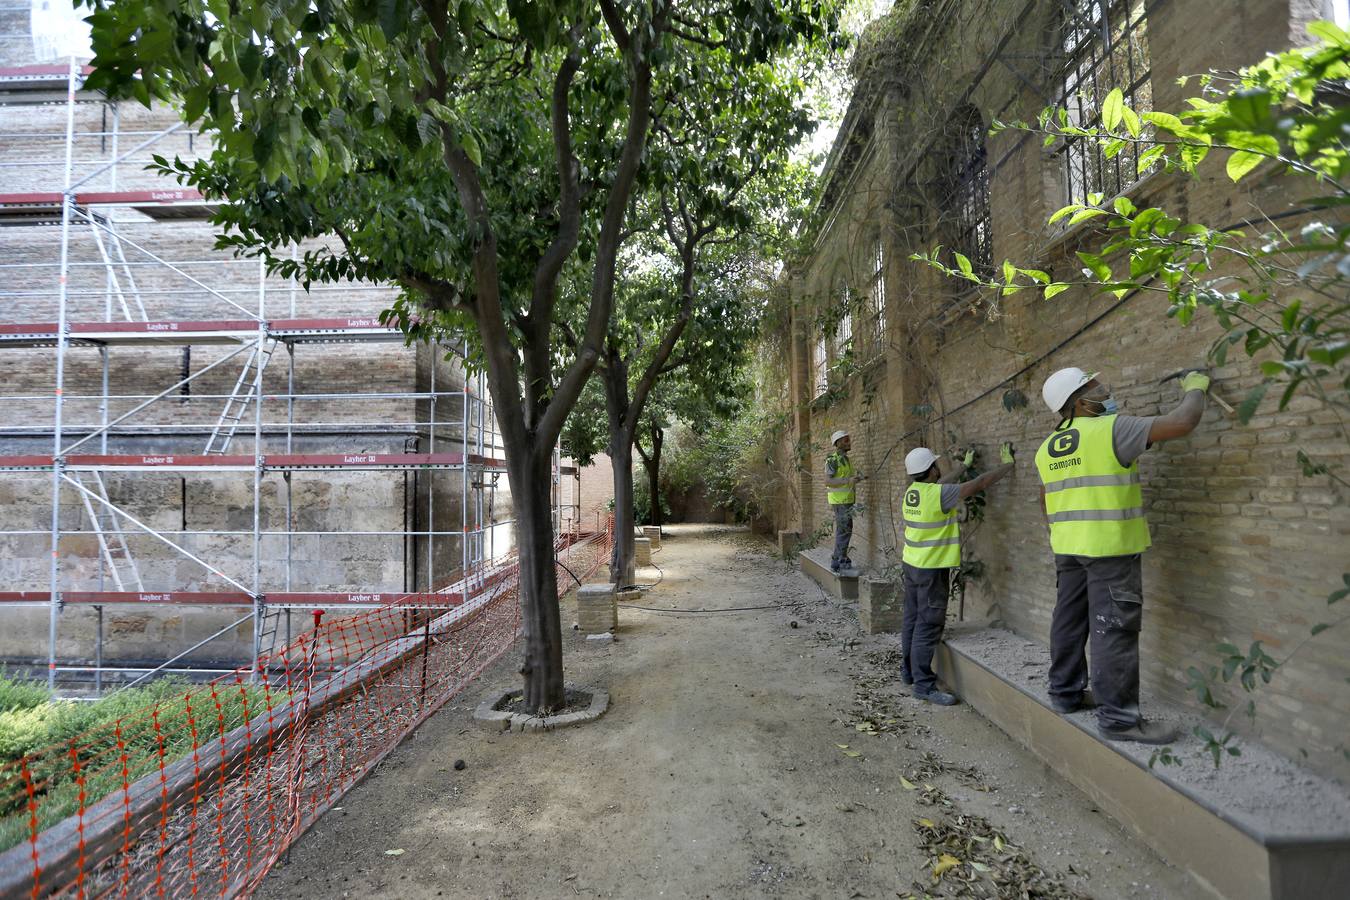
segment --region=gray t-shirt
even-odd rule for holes
[[[942,484],[940,496],[940,504],[943,513],[949,513],[958,507],[960,500],[960,484]]]
[[[1140,417],[1124,415],[1117,415],[1112,427],[1112,440],[1114,452],[1121,466],[1128,467],[1149,448],[1148,436],[1155,417]]]

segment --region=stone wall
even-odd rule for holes
[[[952,0],[900,29],[882,25],[871,32],[887,62],[861,81],[826,176],[826,214],[812,253],[788,272],[794,300],[785,355],[792,372],[792,424],[782,452],[800,450],[798,476],[780,498],[776,526],[824,539],[830,521],[822,479],[828,436],[837,427],[853,432],[855,465],[870,477],[860,488],[853,557],[882,572],[895,564],[904,453],[918,445],[931,446],[951,465],[957,447],[976,447],[981,468],[997,465],[997,442],[1012,439],[1020,450],[1017,474],[989,491],[984,522],[967,528],[967,556],[984,563],[984,575],[968,591],[966,616],[993,618],[1024,634],[1045,642],[1056,587],[1047,533],[1038,503],[1033,451],[1056,422],[1040,401],[1040,385],[1049,372],[1071,364],[1101,371],[1130,415],[1151,415],[1171,409],[1180,398],[1175,382],[1158,381],[1183,366],[1200,365],[1220,329],[1204,314],[1184,329],[1147,293],[1117,301],[1070,291],[1048,302],[1029,290],[994,303],[966,293],[908,255],[952,240],[935,213],[932,186],[940,173],[943,124],[970,103],[984,119],[1032,119],[1048,100],[1032,87],[1052,69],[1044,42],[1056,3]],[[1154,546],[1145,557],[1146,621],[1142,647],[1145,687],[1175,702],[1195,705],[1185,688],[1187,666],[1212,663],[1215,643],[1261,641],[1276,658],[1299,652],[1257,696],[1255,726],[1237,714],[1228,727],[1259,732],[1272,745],[1340,778],[1350,774],[1343,750],[1350,705],[1350,629],[1334,628],[1301,647],[1312,623],[1327,619],[1326,598],[1350,566],[1350,503],[1323,478],[1304,478],[1294,458],[1299,447],[1333,465],[1350,464],[1332,409],[1299,397],[1282,413],[1268,400],[1246,427],[1212,401],[1192,436],[1158,446],[1140,461]],[[1296,39],[1309,4],[1298,2],[1220,4],[1174,0],[1150,5],[1147,21],[1153,109],[1176,110],[1195,89],[1177,85],[1178,75],[1246,65]],[[1072,252],[1094,241],[1093,232],[1046,227],[1046,217],[1063,203],[1053,148],[1010,131],[987,138],[994,263],[1009,258],[1071,279],[1079,266]],[[1276,215],[1303,196],[1277,177],[1254,178],[1235,191],[1218,156],[1192,181],[1154,173],[1128,190],[1137,205],[1161,205],[1193,220],[1227,226],[1259,210]],[[858,293],[870,290],[871,248],[879,241],[884,251],[885,327],[879,333],[864,320],[852,324],[863,362],[818,398],[812,364],[823,312],[840,300],[840,283]],[[1214,393],[1235,406],[1261,376],[1239,352],[1215,373]],[[1028,405],[1005,407],[1009,390],[1022,392]]]

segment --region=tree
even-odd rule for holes
[[[676,423],[682,424],[695,433],[708,433],[736,415],[751,388],[746,372],[746,360],[754,322],[747,321],[748,329],[733,342],[724,343],[714,340],[698,342],[702,357],[662,380],[657,386],[648,402],[641,425],[634,434],[634,446],[646,472],[650,496],[657,499],[661,492],[661,463],[667,432]],[[660,504],[653,498],[651,524],[661,526],[664,522]]]
[[[823,32],[816,41],[783,48],[782,56],[751,68],[737,66],[722,44],[699,46],[682,60],[683,72],[673,80],[677,90],[656,104],[653,139],[634,226],[645,238],[638,246],[654,264],[636,271],[630,304],[621,303],[609,330],[598,368],[605,392],[615,496],[615,538],[610,577],[621,580],[633,559],[632,449],[650,395],[658,381],[708,355],[701,351],[716,346],[734,359],[752,333],[742,314],[747,295],[733,283],[708,286],[712,279],[735,279],[735,262],[765,251],[782,236],[774,229],[795,218],[795,205],[804,202],[802,168],[790,158],[813,124],[802,100],[828,54],[838,48],[838,35]],[[697,322],[698,336],[680,339]]]
[[[90,86],[113,95],[177,103],[183,119],[213,137],[214,151],[195,163],[158,159],[161,169],[210,197],[229,200],[216,221],[225,229],[219,246],[264,259],[270,270],[314,281],[361,279],[399,284],[404,292],[389,315],[414,339],[467,333],[487,376],[505,449],[519,543],[519,589],[525,632],[525,705],[532,710],[562,705],[562,655],[550,503],[550,456],[561,428],[599,357],[612,311],[614,276],[626,215],[649,133],[655,72],[687,44],[735,33],[731,58],[746,66],[771,58],[780,46],[834,26],[829,8],[764,0],[690,0],[677,8],[670,0],[570,0],[555,4],[482,0],[299,0],[243,5],[221,0],[89,0],[95,57]],[[573,303],[584,326],[568,352],[559,352],[555,325]],[[558,286],[568,267],[585,268],[589,290],[564,296]],[[288,248],[311,238],[336,238],[293,262]]]

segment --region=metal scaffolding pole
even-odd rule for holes
[[[259,259],[258,311],[258,325],[255,356],[253,397],[255,406],[253,492],[253,576],[252,583],[253,605],[253,655],[252,678],[255,682],[259,676],[264,611],[261,578],[261,482],[263,469],[262,436],[263,408],[263,354],[268,335],[265,311],[266,268],[264,262]]]
[[[74,113],[77,69],[75,57],[71,57],[69,63],[66,117],[66,149],[58,285],[58,308],[56,376],[55,381],[52,486],[50,586],[47,681],[49,690],[55,691],[58,622],[60,609],[59,552],[60,544],[60,497],[63,463],[61,453],[64,376],[64,359],[67,343],[66,330],[70,223],[73,200],[72,194]]]

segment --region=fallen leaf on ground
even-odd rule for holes
[[[396,856],[400,856],[404,854],[405,850],[401,848],[385,850],[385,855]]]
[[[910,791],[917,790],[917,786],[901,775],[900,780],[903,788]]]
[[[939,858],[933,869],[934,879],[940,879],[945,872],[960,865],[961,861],[957,858],[949,854],[944,853]]]
[[[862,754],[857,751],[846,749],[842,751],[846,756],[852,758],[856,758],[861,757]]]
[[[929,819],[925,818],[921,818],[917,820],[917,823],[926,828],[936,828],[936,823]]]

